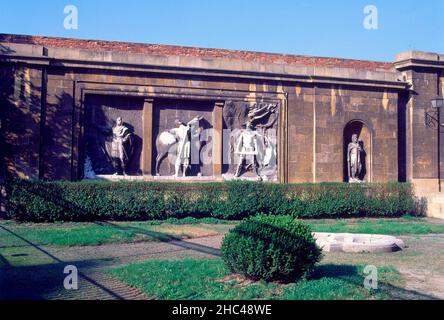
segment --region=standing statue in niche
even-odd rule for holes
[[[116,126],[112,129],[113,137],[111,148],[111,156],[115,170],[116,171],[115,175],[124,174],[122,175],[127,175],[127,170],[126,172],[127,165],[131,158],[133,153],[134,147],[134,143],[132,134],[129,129],[124,123],[122,118],[118,117],[116,121]]]
[[[359,140],[357,134],[352,134],[352,140],[349,144],[347,150],[347,157],[348,175],[350,183],[358,183],[363,181],[362,178],[363,164],[362,159],[363,161],[363,156],[364,150]]]
[[[258,136],[257,132],[253,130],[252,123],[248,121],[246,124],[246,128],[241,132],[236,148],[235,153],[239,155],[239,162],[238,166],[236,170],[235,177],[240,177],[243,169],[247,170],[252,167],[256,175],[259,177],[258,166],[258,162],[257,158],[259,154],[258,140]],[[245,163],[248,157],[250,162],[247,166]]]
[[[203,117],[197,117],[192,120],[186,124],[178,120],[175,121],[176,127],[169,132],[175,136],[177,143],[177,156],[175,166],[175,172],[174,177],[179,177],[179,173],[182,166],[182,173],[183,177],[186,177],[188,171],[191,167],[191,142],[193,134],[193,128],[199,127],[199,122]]]

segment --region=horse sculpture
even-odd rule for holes
[[[175,136],[171,133],[167,131],[165,131],[160,134],[156,140],[156,148],[157,152],[156,163],[155,172],[157,176],[160,176],[159,168],[161,163],[168,155],[171,148],[178,143],[178,142]],[[171,164],[169,161],[169,170],[171,173]]]
[[[160,165],[163,160],[168,157],[169,153],[176,151],[181,147],[178,145],[180,141],[180,130],[176,129],[165,131],[160,134],[156,140],[156,148],[157,152],[155,172],[157,176],[160,176],[160,170],[159,172]],[[200,154],[201,149],[202,145],[200,141],[200,137],[201,129],[199,125],[199,121],[202,120],[202,117],[197,117],[185,124],[177,120],[176,121],[180,127],[181,124],[184,128],[189,127],[189,130],[185,139],[183,136],[181,140],[186,139],[190,145],[191,150],[195,150]],[[184,166],[184,173],[191,164],[188,159],[188,164]],[[171,162],[169,162],[169,172],[171,172]],[[184,156],[182,155],[176,155],[177,156]]]

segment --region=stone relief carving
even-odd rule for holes
[[[188,170],[191,168],[191,163],[192,149],[197,151],[199,157],[200,149],[200,140],[199,136],[201,131],[199,123],[202,119],[202,117],[197,117],[186,123],[183,122],[178,119],[175,120],[176,127],[168,131],[165,131],[160,134],[156,140],[156,145],[158,154],[156,160],[156,175],[160,176],[159,169],[161,163],[168,155],[172,148],[176,148],[176,152],[175,168],[173,177],[179,177],[180,172],[182,169],[182,176],[186,178]]]
[[[124,124],[122,117],[118,117],[113,128],[107,126],[93,125],[95,133],[89,136],[86,143],[87,155],[85,159],[84,174],[84,178],[89,179],[95,179],[97,174],[101,174],[128,175],[126,168],[128,163],[131,159],[134,153],[135,146],[135,142],[133,134],[128,125]]]
[[[91,128],[88,133],[89,133],[86,137],[85,145],[87,153],[85,159],[85,167],[87,164],[87,160],[90,159],[92,168],[95,174],[109,174],[113,172],[114,168],[112,164],[112,160],[110,156],[110,149],[108,146],[110,145],[112,137],[110,128],[105,126],[91,125]],[[88,178],[84,173],[84,178]]]
[[[97,177],[97,176],[93,168],[91,158],[88,156],[87,155],[85,159],[84,170],[84,179],[96,179]]]
[[[111,157],[113,160],[115,171],[115,175],[121,174],[126,175],[126,165],[130,160],[133,154],[134,148],[134,143],[133,136],[130,130],[124,123],[122,118],[118,117],[116,121],[116,126],[112,130],[113,135],[113,139],[111,147]]]
[[[253,131],[251,122],[247,122],[246,127],[241,133],[238,139],[237,145],[235,153],[239,155],[239,163],[235,173],[236,178],[240,177],[243,169],[253,168],[255,174],[259,177],[258,166],[258,161],[257,159],[259,154],[258,145],[258,141],[259,137],[256,131]],[[245,167],[245,163],[248,158],[250,163]]]
[[[253,103],[238,101],[228,101],[223,110],[224,130],[229,132],[228,137],[224,131],[223,142],[223,171],[225,179],[246,179],[272,181],[277,181],[277,134],[279,113],[277,103]],[[176,119],[174,128],[162,132],[157,136],[156,145],[155,174],[160,177],[160,169],[162,161],[166,161],[170,169],[166,168],[165,175],[175,177],[193,175],[201,176],[201,163],[210,163],[212,155],[211,147],[213,138],[211,132],[204,131],[205,121],[203,116],[198,116],[188,122]],[[93,179],[100,175],[112,174],[117,175],[126,175],[134,154],[136,141],[131,125],[124,123],[122,117],[118,117],[114,126],[90,124],[90,129],[86,141],[86,154],[84,166],[84,178]],[[205,154],[206,159],[200,159],[201,152]],[[206,146],[211,146],[207,151]]]
[[[352,183],[359,183],[364,181],[363,173],[363,168],[364,164],[363,161],[365,153],[362,143],[358,139],[358,134],[352,134],[352,140],[349,144],[347,150],[347,162],[349,182]]]
[[[278,104],[274,103],[253,103],[228,101],[225,105],[223,113],[226,127],[231,131],[229,144],[230,146],[228,162],[238,164],[230,169],[234,178],[239,178],[248,175],[252,170],[255,179],[264,180],[277,180],[277,127],[279,115],[278,110]],[[225,178],[229,178],[228,173]]]

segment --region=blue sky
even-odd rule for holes
[[[125,41],[271,52],[388,61],[392,61],[395,54],[409,50],[418,50],[444,53],[444,0],[310,0],[276,0],[272,1],[234,0],[122,0],[15,0],[2,3],[0,11],[0,33],[9,33]],[[69,4],[75,5],[79,12],[79,30],[64,30],[63,23],[65,16],[62,9]],[[365,15],[363,11],[366,5],[375,5],[378,10],[378,30],[366,30],[363,25]]]

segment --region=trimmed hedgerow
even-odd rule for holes
[[[260,213],[279,215],[288,215],[304,218],[385,217],[393,217],[415,213],[415,201],[411,184],[390,183],[386,184],[351,184],[339,183],[317,184],[283,184],[244,182],[178,184],[176,183],[144,182],[51,182],[24,180],[15,180],[7,182],[8,204],[8,217],[23,221],[43,222],[60,221],[132,220],[145,220],[192,217],[200,218],[207,217],[230,220],[240,219]]]
[[[273,216],[259,215],[248,219],[237,226],[226,235],[221,246],[222,257],[230,272],[240,274],[252,279],[270,281],[276,280],[293,281],[310,274],[315,264],[321,260],[321,251],[314,239],[309,226],[291,216]]]

